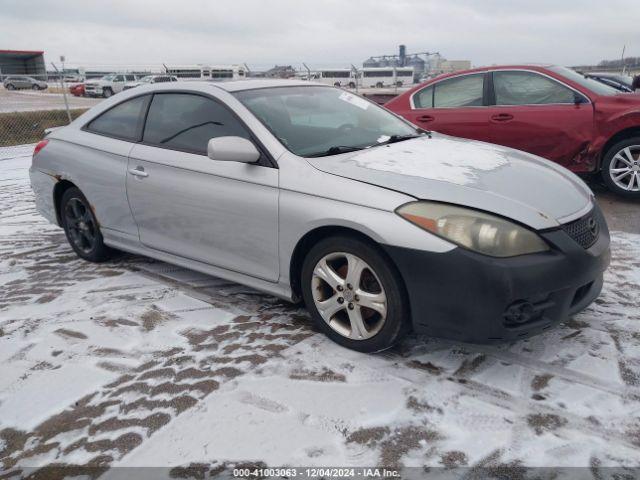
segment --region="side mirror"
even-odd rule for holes
[[[587,99],[581,94],[574,92],[574,102],[576,105],[588,103]]]
[[[211,138],[208,143],[207,154],[210,159],[218,161],[230,161],[244,163],[254,163],[258,161],[260,157],[260,153],[253,143],[245,138],[234,136]]]

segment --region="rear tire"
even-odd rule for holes
[[[397,343],[410,329],[410,310],[407,295],[400,274],[388,258],[374,245],[354,237],[341,235],[323,239],[310,249],[303,262],[301,280],[303,298],[316,326],[335,342],[345,347],[362,352],[375,352],[387,349]]]
[[[617,194],[629,198],[640,198],[640,137],[633,137],[619,142],[612,146],[604,155],[601,170],[602,178],[608,189]]]
[[[82,259],[93,262],[103,262],[110,259],[115,255],[115,251],[105,245],[97,220],[89,202],[78,188],[73,187],[66,190],[61,199],[59,208],[61,221],[68,241],[75,252]]]
[[[348,85],[349,88],[351,89],[355,89],[356,85],[354,82],[350,82]]]
[[[382,82],[378,82],[377,84],[376,82],[376,88],[383,88],[383,86]]]

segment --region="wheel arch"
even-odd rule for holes
[[[368,234],[354,228],[336,225],[325,225],[313,229],[308,232],[299,239],[294,248],[291,257],[289,268],[289,280],[293,296],[296,300],[301,298],[301,276],[304,259],[312,247],[322,240],[329,237],[341,235],[357,238],[375,247],[386,260],[396,269],[398,268],[392,260],[380,246],[378,242]],[[403,275],[400,275],[401,280]]]
[[[633,127],[626,128],[616,133],[608,139],[601,150],[599,166],[599,170],[603,168],[604,159],[606,155],[612,146],[619,142],[636,136],[640,138],[640,126],[635,126]]]
[[[53,202],[55,209],[56,220],[59,226],[62,226],[61,210],[60,205],[63,196],[66,191],[70,188],[78,188],[75,184],[70,181],[65,179],[61,179],[55,184],[53,191]]]

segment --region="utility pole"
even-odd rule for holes
[[[626,45],[623,45],[621,60],[621,73],[624,74],[625,70],[624,60],[624,56],[626,48]]]

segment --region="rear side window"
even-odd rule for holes
[[[147,104],[150,99],[150,95],[146,95],[128,100],[117,105],[108,110],[92,121],[87,125],[85,129],[91,132],[130,141],[140,141],[142,125]]]
[[[497,71],[493,73],[493,79],[496,101],[496,105],[525,105],[548,104],[573,104],[575,101],[575,95],[572,90],[551,79],[537,73],[520,71]]]
[[[188,152],[206,155],[208,142],[212,138],[223,136],[238,136],[249,139],[249,134],[236,118],[221,104],[208,98],[192,94],[168,94],[154,94],[147,118],[143,140],[146,143]]]
[[[434,108],[447,108],[462,107],[483,106],[483,98],[484,73],[478,74],[467,75],[441,81],[435,85],[434,100]]]
[[[413,98],[415,108],[429,108],[433,107],[433,86],[429,86],[424,88],[416,93]]]

